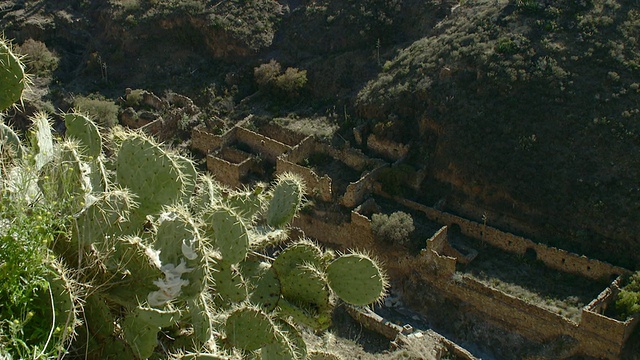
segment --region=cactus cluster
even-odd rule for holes
[[[336,257],[307,239],[287,245],[280,243],[278,256],[266,252],[266,247],[287,238],[286,228],[300,208],[305,188],[300,179],[292,174],[281,175],[270,188],[262,185],[240,191],[225,189],[207,176],[199,175],[189,159],[165,148],[141,133],[116,129],[106,137],[87,115],[72,112],[64,115],[66,134],[64,141],[54,141],[48,117],[44,114],[35,115],[30,146],[23,146],[17,135],[6,126],[0,126],[0,145],[12,151],[11,164],[3,162],[30,192],[8,191],[17,201],[63,203],[56,209],[70,220],[71,235],[58,240],[53,248],[56,258],[77,271],[73,281],[60,266],[53,267],[51,282],[59,322],[65,319],[65,327],[81,336],[78,342],[91,357],[145,359],[168,349],[178,358],[191,359],[227,358],[235,353],[253,354],[264,359],[299,359],[307,357],[306,346],[295,324],[308,326],[320,332],[331,325],[331,312],[338,298],[358,306],[379,301],[386,291],[385,275],[374,261],[362,253]],[[0,49],[2,86],[20,86],[20,81],[4,81],[20,69],[4,45]],[[16,101],[16,89],[2,89],[0,104]],[[84,287],[73,286],[72,282],[84,283]],[[102,150],[109,147],[109,158]],[[158,336],[161,330],[170,336]],[[77,321],[81,312],[84,323]]]

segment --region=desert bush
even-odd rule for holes
[[[396,244],[406,244],[410,241],[409,236],[415,229],[411,215],[401,211],[397,211],[389,215],[383,214],[373,214],[371,224],[372,230],[376,237],[384,241]]]
[[[78,111],[89,114],[98,124],[104,128],[111,128],[117,124],[119,107],[113,102],[100,97],[91,97],[79,96],[74,99],[74,106]]]
[[[272,60],[255,68],[254,69],[254,77],[257,84],[261,87],[266,87],[272,84],[281,72],[281,65],[277,61],[272,59]]]
[[[290,96],[295,96],[299,95],[299,92],[303,89],[307,82],[306,70],[301,70],[294,68],[290,67],[286,69],[284,73],[278,76],[275,80],[275,84],[276,88],[282,91],[286,94]]]
[[[47,76],[57,69],[60,58],[53,52],[49,50],[43,42],[31,39],[27,39],[21,46],[16,47],[18,52],[26,56],[25,63],[28,72],[37,76]]]
[[[254,69],[254,77],[256,82],[261,89],[266,91],[273,92],[277,95],[281,95],[282,94],[289,97],[296,97],[305,86],[307,82],[307,74],[306,70],[301,70],[296,68],[288,67],[282,74],[281,65],[275,60],[271,60],[270,62],[260,65]]]
[[[636,271],[629,279],[627,284],[622,288],[614,305],[615,310],[620,319],[626,319],[636,313],[640,313],[640,271]]]

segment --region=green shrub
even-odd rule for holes
[[[281,65],[275,60],[271,60],[270,62],[266,63],[254,68],[254,77],[258,85],[262,88],[266,87],[272,84],[281,72]]]
[[[86,113],[93,119],[103,128],[111,128],[118,123],[118,115],[119,107],[113,102],[100,97],[91,97],[79,96],[74,99],[74,105],[75,109],[81,112]]]
[[[26,56],[25,63],[28,72],[40,76],[48,76],[57,69],[60,59],[55,53],[49,50],[43,42],[31,39],[27,39],[21,46],[16,47],[19,53]]]
[[[278,76],[275,80],[275,84],[276,88],[282,91],[286,94],[290,96],[295,96],[299,95],[300,91],[304,88],[307,82],[306,70],[301,70],[294,68],[288,67],[283,74]]]
[[[307,74],[306,70],[301,70],[296,68],[288,67],[282,74],[281,65],[275,60],[271,60],[270,62],[260,65],[254,69],[254,77],[259,87],[264,90],[273,92],[277,95],[282,94],[289,97],[296,97],[305,86],[307,82]]]
[[[636,313],[640,313],[640,271],[638,271],[629,278],[627,285],[623,287],[618,295],[616,302],[614,304],[614,308],[620,319],[626,319]]]
[[[409,242],[411,234],[415,229],[411,215],[401,211],[397,211],[390,215],[382,214],[373,214],[371,224],[372,230],[377,238],[387,242],[404,245]]]

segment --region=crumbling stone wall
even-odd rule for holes
[[[199,151],[204,154],[208,154],[211,150],[216,149],[221,147],[223,143],[223,135],[218,135],[211,133],[207,131],[206,127],[202,126],[198,126],[192,129],[191,138],[191,148]]]
[[[351,221],[346,223],[338,224],[327,221],[311,214],[300,214],[293,222],[292,226],[301,228],[307,236],[314,238],[324,243],[339,247],[342,249],[371,249],[375,240],[368,219],[361,215],[351,212]]]
[[[456,270],[456,258],[446,254],[448,248],[451,248],[448,244],[447,226],[445,226],[440,229],[430,238],[426,242],[426,249],[421,250],[420,257],[426,266],[419,271],[426,272],[429,267],[438,276],[447,278],[453,276]]]
[[[237,188],[241,187],[243,179],[256,164],[255,159],[249,154],[239,150],[231,148],[223,148],[216,154],[211,154],[207,155],[207,168],[214,178],[224,184]]]
[[[608,280],[628,272],[628,270],[597,260],[578,255],[570,252],[534,242],[528,239],[505,232],[484,224],[479,223],[437,210],[433,208],[405,199],[393,197],[394,200],[409,208],[423,212],[431,220],[443,224],[451,225],[455,224],[459,226],[463,235],[478,239],[511,253],[522,255],[529,249],[535,251],[538,260],[542,261],[548,267],[565,272],[576,274],[595,280]]]
[[[585,354],[596,357],[602,357],[612,359],[618,359],[626,341],[631,334],[640,319],[639,317],[623,322],[613,319],[583,308],[579,330],[575,337],[580,341],[581,347]]]
[[[277,141],[290,147],[293,147],[297,145],[308,136],[277,125],[271,124],[267,124],[260,127],[257,132],[269,138]]]
[[[336,149],[327,144],[321,143],[310,137],[307,137],[285,155],[279,158],[277,164],[277,172],[291,171],[300,175],[306,182],[309,189],[314,196],[324,201],[331,201],[340,196],[338,201],[345,207],[352,208],[358,205],[372,192],[378,171],[387,165],[384,161],[377,159],[370,159],[361,152],[353,149]],[[341,161],[357,171],[363,172],[367,169],[372,169],[356,181],[349,184],[346,189],[344,194],[334,194],[331,188],[332,180],[329,176],[325,175],[321,177],[312,170],[299,164],[315,153],[326,154],[337,160]]]
[[[341,199],[341,204],[348,208],[354,208],[363,202],[373,191],[378,173],[384,168],[389,165],[385,163],[381,163],[377,168],[365,174],[358,180],[350,183]]]
[[[235,137],[235,141],[245,144],[255,153],[272,163],[276,163],[278,157],[291,149],[291,147],[280,142],[242,127],[236,127]]]
[[[409,149],[409,145],[404,144],[391,141],[387,139],[377,137],[375,134],[370,134],[367,139],[367,147],[374,152],[388,159],[396,161],[404,157],[408,154]]]

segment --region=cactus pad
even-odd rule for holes
[[[26,78],[23,65],[19,58],[12,50],[8,42],[3,39],[0,39],[0,112],[10,107],[21,99],[22,93],[25,88]]]
[[[47,114],[43,113],[37,113],[32,118],[33,123],[32,130],[32,148],[36,151],[35,158],[35,166],[38,171],[46,164],[52,160],[54,156],[53,136],[51,130],[50,120]]]
[[[387,285],[386,279],[382,271],[375,261],[363,254],[348,254],[340,257],[336,259],[328,266],[326,271],[330,287],[341,299],[350,304],[355,305],[367,305],[380,300],[384,297]]]
[[[286,317],[291,317],[298,324],[306,325],[316,331],[325,331],[331,324],[331,311],[327,310],[320,312],[316,309],[310,307],[306,307],[302,304],[298,305],[290,302],[285,299],[281,298],[278,303],[278,307],[280,315]]]
[[[218,306],[223,307],[227,307],[232,304],[244,301],[247,297],[247,288],[241,273],[234,267],[225,263],[220,263],[213,267],[211,275],[215,283],[216,295],[215,301]]]
[[[98,128],[94,122],[85,115],[77,113],[66,113],[64,117],[67,138],[72,138],[79,142],[81,151],[86,156],[95,159],[99,157],[102,151],[102,139]]]
[[[279,277],[281,284],[282,292],[282,296],[289,301],[295,304],[299,304],[316,309],[321,312],[330,309],[330,292],[324,275],[318,270],[310,266],[301,265],[296,268],[283,277]]]
[[[262,194],[262,187],[257,187],[252,191],[235,191],[228,195],[226,202],[232,209],[245,219],[251,219],[259,213],[263,206],[264,198]]]
[[[259,277],[251,279],[251,283],[253,284],[253,291],[250,296],[250,301],[259,306],[266,311],[271,311],[275,309],[280,298],[281,290],[281,285],[273,268],[270,268]]]
[[[184,190],[184,182],[185,178],[181,172],[180,167],[170,155],[150,140],[139,134],[127,134],[123,140],[116,161],[116,179],[119,184],[130,189],[138,198],[140,205],[137,213],[143,216],[136,216],[142,220],[144,216],[158,213],[163,206],[172,204],[180,200]]]
[[[155,348],[158,344],[157,335],[161,328],[170,326],[179,319],[178,312],[170,312],[147,308],[138,307],[126,316],[122,324],[124,332],[124,339],[131,347],[139,358],[146,359],[152,355]]]
[[[208,230],[207,235],[215,239],[215,244],[222,256],[222,260],[229,264],[233,264],[238,263],[246,257],[249,247],[249,238],[247,230],[241,217],[236,214],[233,210],[223,207],[218,207],[203,217]]]
[[[278,341],[272,344],[266,346],[261,349],[261,359],[266,360],[270,359],[277,360],[291,360],[306,359],[307,349],[304,340],[296,328],[290,324],[279,319],[276,323],[278,327],[277,336]]]
[[[254,351],[277,341],[276,332],[276,328],[271,318],[265,313],[258,309],[250,307],[242,307],[232,312],[226,321],[225,327],[225,331],[229,344],[245,351]]]
[[[292,174],[287,173],[280,176],[272,190],[272,197],[269,204],[266,216],[267,224],[272,227],[281,228],[291,221],[302,204],[302,200],[304,192],[304,186],[300,178]]]
[[[19,138],[15,132],[11,128],[4,124],[0,122],[0,155],[3,156],[11,155],[13,157],[20,159],[24,157],[25,150]]]
[[[323,252],[316,244],[308,240],[304,240],[293,244],[279,254],[273,264],[275,270],[279,277],[284,277],[299,266],[307,264],[319,268],[324,268]]]

